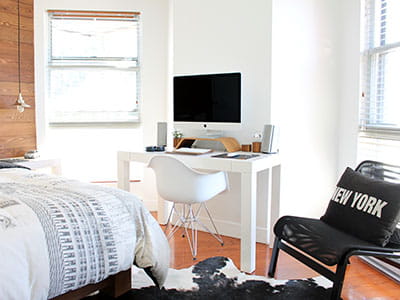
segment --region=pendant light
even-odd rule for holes
[[[21,41],[20,37],[21,33],[20,32],[21,30],[20,25],[21,27],[20,20],[20,0],[17,0],[18,16],[18,43],[17,47],[18,51],[18,76],[19,92],[18,99],[17,99],[15,104],[17,108],[17,110],[21,113],[23,112],[25,108],[29,108],[31,106],[27,104],[26,104],[22,96],[21,87]]]

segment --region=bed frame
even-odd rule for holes
[[[51,300],[75,300],[81,299],[89,295],[89,294],[99,290],[104,293],[112,297],[116,298],[122,295],[127,292],[131,289],[131,269],[117,273],[100,282],[95,284],[91,284],[58,296]]]

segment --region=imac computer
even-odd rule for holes
[[[186,129],[202,129],[207,132],[239,129],[241,128],[241,73],[225,73],[223,74],[209,74],[195,75],[175,76],[173,80],[173,112],[174,126]]]

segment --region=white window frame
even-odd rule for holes
[[[136,95],[136,106],[134,109],[129,111],[99,111],[95,112],[89,111],[63,112],[54,113],[54,111],[49,111],[49,124],[56,126],[60,125],[77,124],[129,123],[136,123],[140,122],[140,113],[139,109],[141,100],[141,87],[140,72],[141,74],[140,51],[141,36],[140,29],[140,13],[136,12],[118,12],[96,11],[51,10],[48,10],[49,43],[47,73],[47,79],[48,95],[50,95],[50,73],[52,69],[76,69],[80,68],[86,70],[117,70],[123,72],[127,72],[131,71],[136,73],[136,94],[131,96],[133,102]],[[52,26],[51,21],[56,18],[66,18],[92,21],[101,18],[113,19],[118,20],[122,19],[137,22],[137,57],[56,57],[52,55]],[[126,62],[136,62],[135,66],[127,66]],[[52,99],[47,100],[52,102]]]
[[[362,94],[360,106],[360,122],[359,124],[360,136],[381,138],[388,139],[400,139],[400,126],[392,124],[384,124],[383,117],[378,111],[384,109],[384,103],[385,99],[384,91],[382,87],[382,78],[375,75],[379,73],[379,68],[384,68],[384,61],[381,55],[400,48],[400,42],[398,42],[375,46],[375,35],[380,34],[379,29],[381,29],[382,23],[376,24],[375,13],[375,3],[382,0],[364,0],[364,12],[363,10],[364,22],[363,27],[364,31],[363,35],[364,41],[363,40],[364,49],[362,53]],[[381,19],[377,21],[385,22]],[[381,60],[377,59],[381,56]],[[381,89],[378,88],[381,84]]]

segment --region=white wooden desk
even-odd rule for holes
[[[190,167],[199,169],[218,170],[230,172],[237,172],[241,174],[241,271],[252,272],[255,270],[256,247],[256,218],[257,184],[257,173],[264,170],[268,170],[269,174],[267,183],[268,187],[267,203],[269,232],[267,238],[268,243],[272,248],[272,228],[279,216],[280,186],[280,162],[278,154],[269,155],[265,154],[261,154],[257,157],[245,160],[234,159],[230,158],[215,158],[210,156],[217,154],[215,152],[201,155],[168,154],[160,152],[140,152],[118,151],[118,187],[129,192],[130,164],[131,161],[140,162],[147,164],[153,155],[173,155],[184,162]],[[158,201],[158,219],[161,224],[165,224],[167,215],[164,209],[164,201]]]

